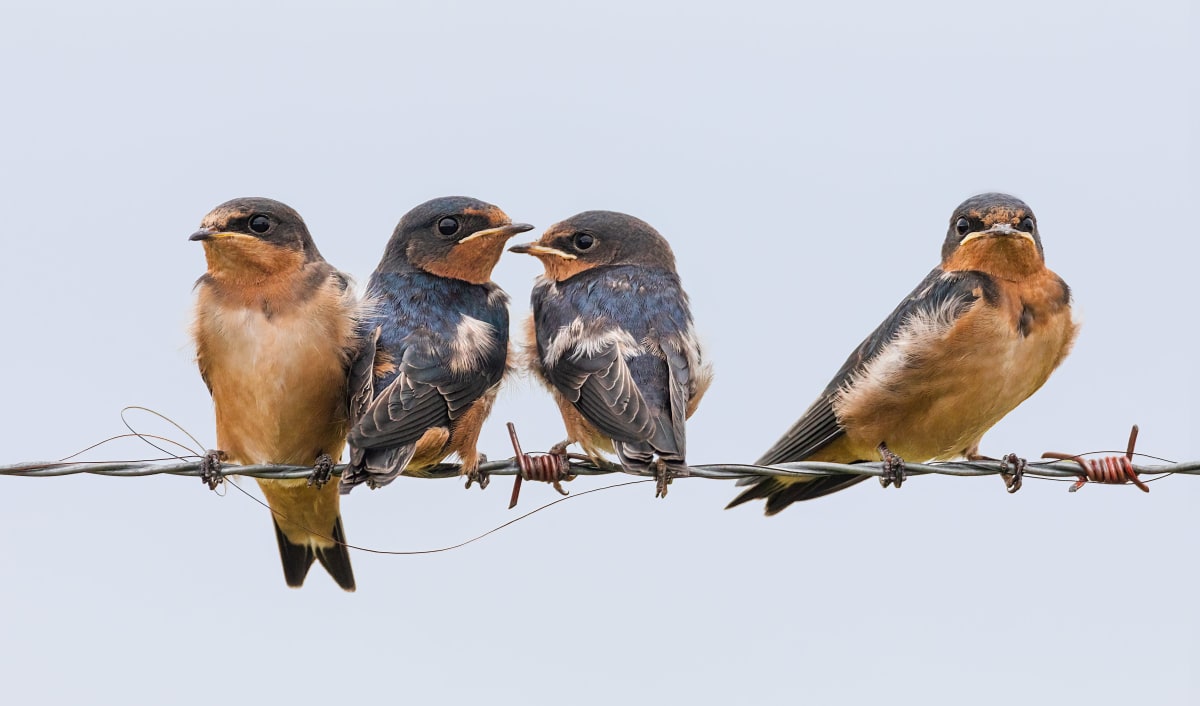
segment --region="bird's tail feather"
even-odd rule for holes
[[[868,476],[856,475],[832,475],[800,479],[773,477],[764,477],[756,480],[744,491],[725,507],[728,509],[756,499],[765,499],[765,515],[775,515],[795,502],[814,499],[842,490],[864,480]]]
[[[347,591],[354,591],[356,586],[345,541],[345,535],[340,514],[333,527],[332,536],[336,543],[327,547],[316,547],[308,543],[295,543],[290,540],[279,526],[278,521],[273,522],[286,582],[289,587],[297,588],[302,586],[312,564],[318,560],[340,587]]]
[[[361,449],[351,446],[351,462],[343,473],[339,482],[339,492],[343,495],[348,494],[356,486],[365,483],[374,489],[388,485],[404,471],[416,451],[416,444],[407,444],[399,447],[376,449]]]
[[[279,525],[276,519],[273,523],[280,553],[281,560],[286,582],[289,587],[297,588],[302,586],[309,570],[316,557],[313,548],[307,544],[294,543],[289,540]]]
[[[647,442],[614,442],[614,448],[624,467],[635,472],[648,472],[654,467],[657,459],[665,463],[666,467],[672,474],[681,475],[686,475],[689,468],[682,455],[674,452],[669,453],[661,452]]]
[[[332,537],[335,541],[334,545],[326,547],[320,547],[316,549],[316,558],[340,587],[349,592],[355,591],[356,587],[352,569],[341,516],[339,514],[333,528]]]

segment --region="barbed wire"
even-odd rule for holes
[[[1200,461],[1141,464],[1132,462],[1135,456],[1144,456],[1133,451],[1136,434],[1135,426],[1125,455],[1087,461],[1082,456],[1049,452],[1043,456],[1052,460],[1031,462],[1023,466],[1019,475],[1044,479],[1077,481],[1071,490],[1076,490],[1085,483],[1132,484],[1147,490],[1140,476],[1200,475]],[[537,480],[557,484],[575,477],[619,474],[654,478],[653,471],[633,471],[611,462],[590,459],[576,454],[523,453],[511,423],[509,429],[516,455],[508,459],[481,463],[478,470],[486,476],[514,476],[519,480]],[[119,477],[140,477],[154,475],[203,477],[214,472],[202,457],[191,455],[174,460],[156,459],[133,461],[68,461],[34,462],[0,465],[0,475],[41,478],[85,474]],[[813,477],[839,475],[886,476],[890,473],[882,462],[841,463],[805,461],[767,465],[732,463],[703,464],[691,466],[687,477],[720,480],[738,480],[755,477]],[[961,477],[1003,476],[1008,480],[1016,470],[1016,456],[1005,459],[903,464],[907,476],[934,475]],[[217,473],[219,477],[235,475],[264,479],[304,479],[312,477],[314,470],[311,466],[264,464],[249,465],[221,464]],[[460,465],[444,463],[422,473],[421,478],[459,478]],[[340,475],[348,466],[341,464],[333,466],[333,475]]]
[[[0,475],[39,478],[86,474],[116,477],[139,477],[157,475],[201,477],[202,460],[192,461],[32,462],[0,465]],[[723,463],[691,466],[689,477],[722,480],[735,480],[756,476],[804,477],[838,475],[862,475],[880,477],[883,473],[883,464],[878,462],[846,464],[825,462],[794,462],[767,466]],[[935,475],[974,477],[1011,473],[1011,467],[1000,461],[957,461],[922,464],[905,462],[907,475]],[[250,465],[222,464],[221,475],[236,475],[267,479],[305,479],[313,473],[312,466],[262,464]],[[1024,475],[1049,479],[1077,479],[1082,473],[1077,463],[1056,460],[1049,462],[1030,462]],[[1171,474],[1200,475],[1200,461],[1152,465],[1132,464],[1133,471],[1140,475],[1162,475]],[[573,476],[605,475],[619,473],[653,478],[653,473],[628,471],[620,467],[599,466],[589,461],[570,458],[569,474]],[[488,475],[505,476],[522,475],[517,458],[480,464],[479,469]],[[437,478],[458,477],[459,465],[441,464],[420,477]],[[334,465],[334,475],[340,475],[347,465]]]

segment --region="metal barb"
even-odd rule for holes
[[[1131,429],[1126,454],[1122,456],[1107,456],[1097,459],[1083,459],[1077,454],[1066,454],[1059,452],[1045,452],[1042,457],[1076,462],[1083,472],[1077,475],[1078,480],[1069,488],[1069,492],[1076,492],[1088,482],[1106,484],[1123,484],[1130,483],[1147,493],[1151,490],[1140,478],[1132,463],[1139,430],[1138,425],[1134,424]]]
[[[514,424],[508,421],[507,427],[514,452],[514,458],[519,470],[515,477],[509,505],[509,509],[515,508],[518,502],[522,481],[526,479],[550,483],[564,497],[569,493],[561,486],[561,482],[571,480],[575,477],[570,473],[570,455],[562,452],[528,454],[523,452]]]

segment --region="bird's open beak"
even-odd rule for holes
[[[541,245],[535,242],[515,245],[509,248],[510,252],[532,255],[536,257],[552,256],[567,260],[576,260],[577,256],[557,249]]]
[[[457,241],[457,244],[463,244],[480,238],[501,237],[505,239],[509,238],[519,233],[528,231],[533,229],[533,225],[522,223],[513,223],[494,228],[478,231],[467,236]]]
[[[970,233],[960,242],[960,246],[970,241],[978,238],[993,237],[1022,237],[1033,243],[1034,239],[1033,234],[1020,230],[1014,228],[1011,224],[1005,223],[997,223],[986,230]]]

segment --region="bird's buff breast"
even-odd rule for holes
[[[294,310],[268,317],[261,309],[221,305],[202,291],[197,310],[196,333],[200,363],[211,385],[216,414],[218,445],[233,461],[243,463],[285,463],[309,465],[323,452],[337,459],[343,450],[347,421],[345,347],[350,338],[352,322],[342,311],[332,317],[318,302],[329,300],[318,296]]]
[[[862,459],[877,459],[876,446],[883,441],[896,454],[913,461],[943,459],[977,453],[979,440],[987,430],[1037,390],[1066,355],[1077,331],[1066,304],[1061,302],[1062,287],[1047,287],[1045,292],[1033,291],[1033,298],[1002,297],[997,306],[986,306],[981,299],[973,310],[945,330],[910,331],[871,362],[849,387],[843,388],[833,406],[855,456]],[[1014,325],[1023,306],[1031,306],[1035,318],[1025,336]]]

